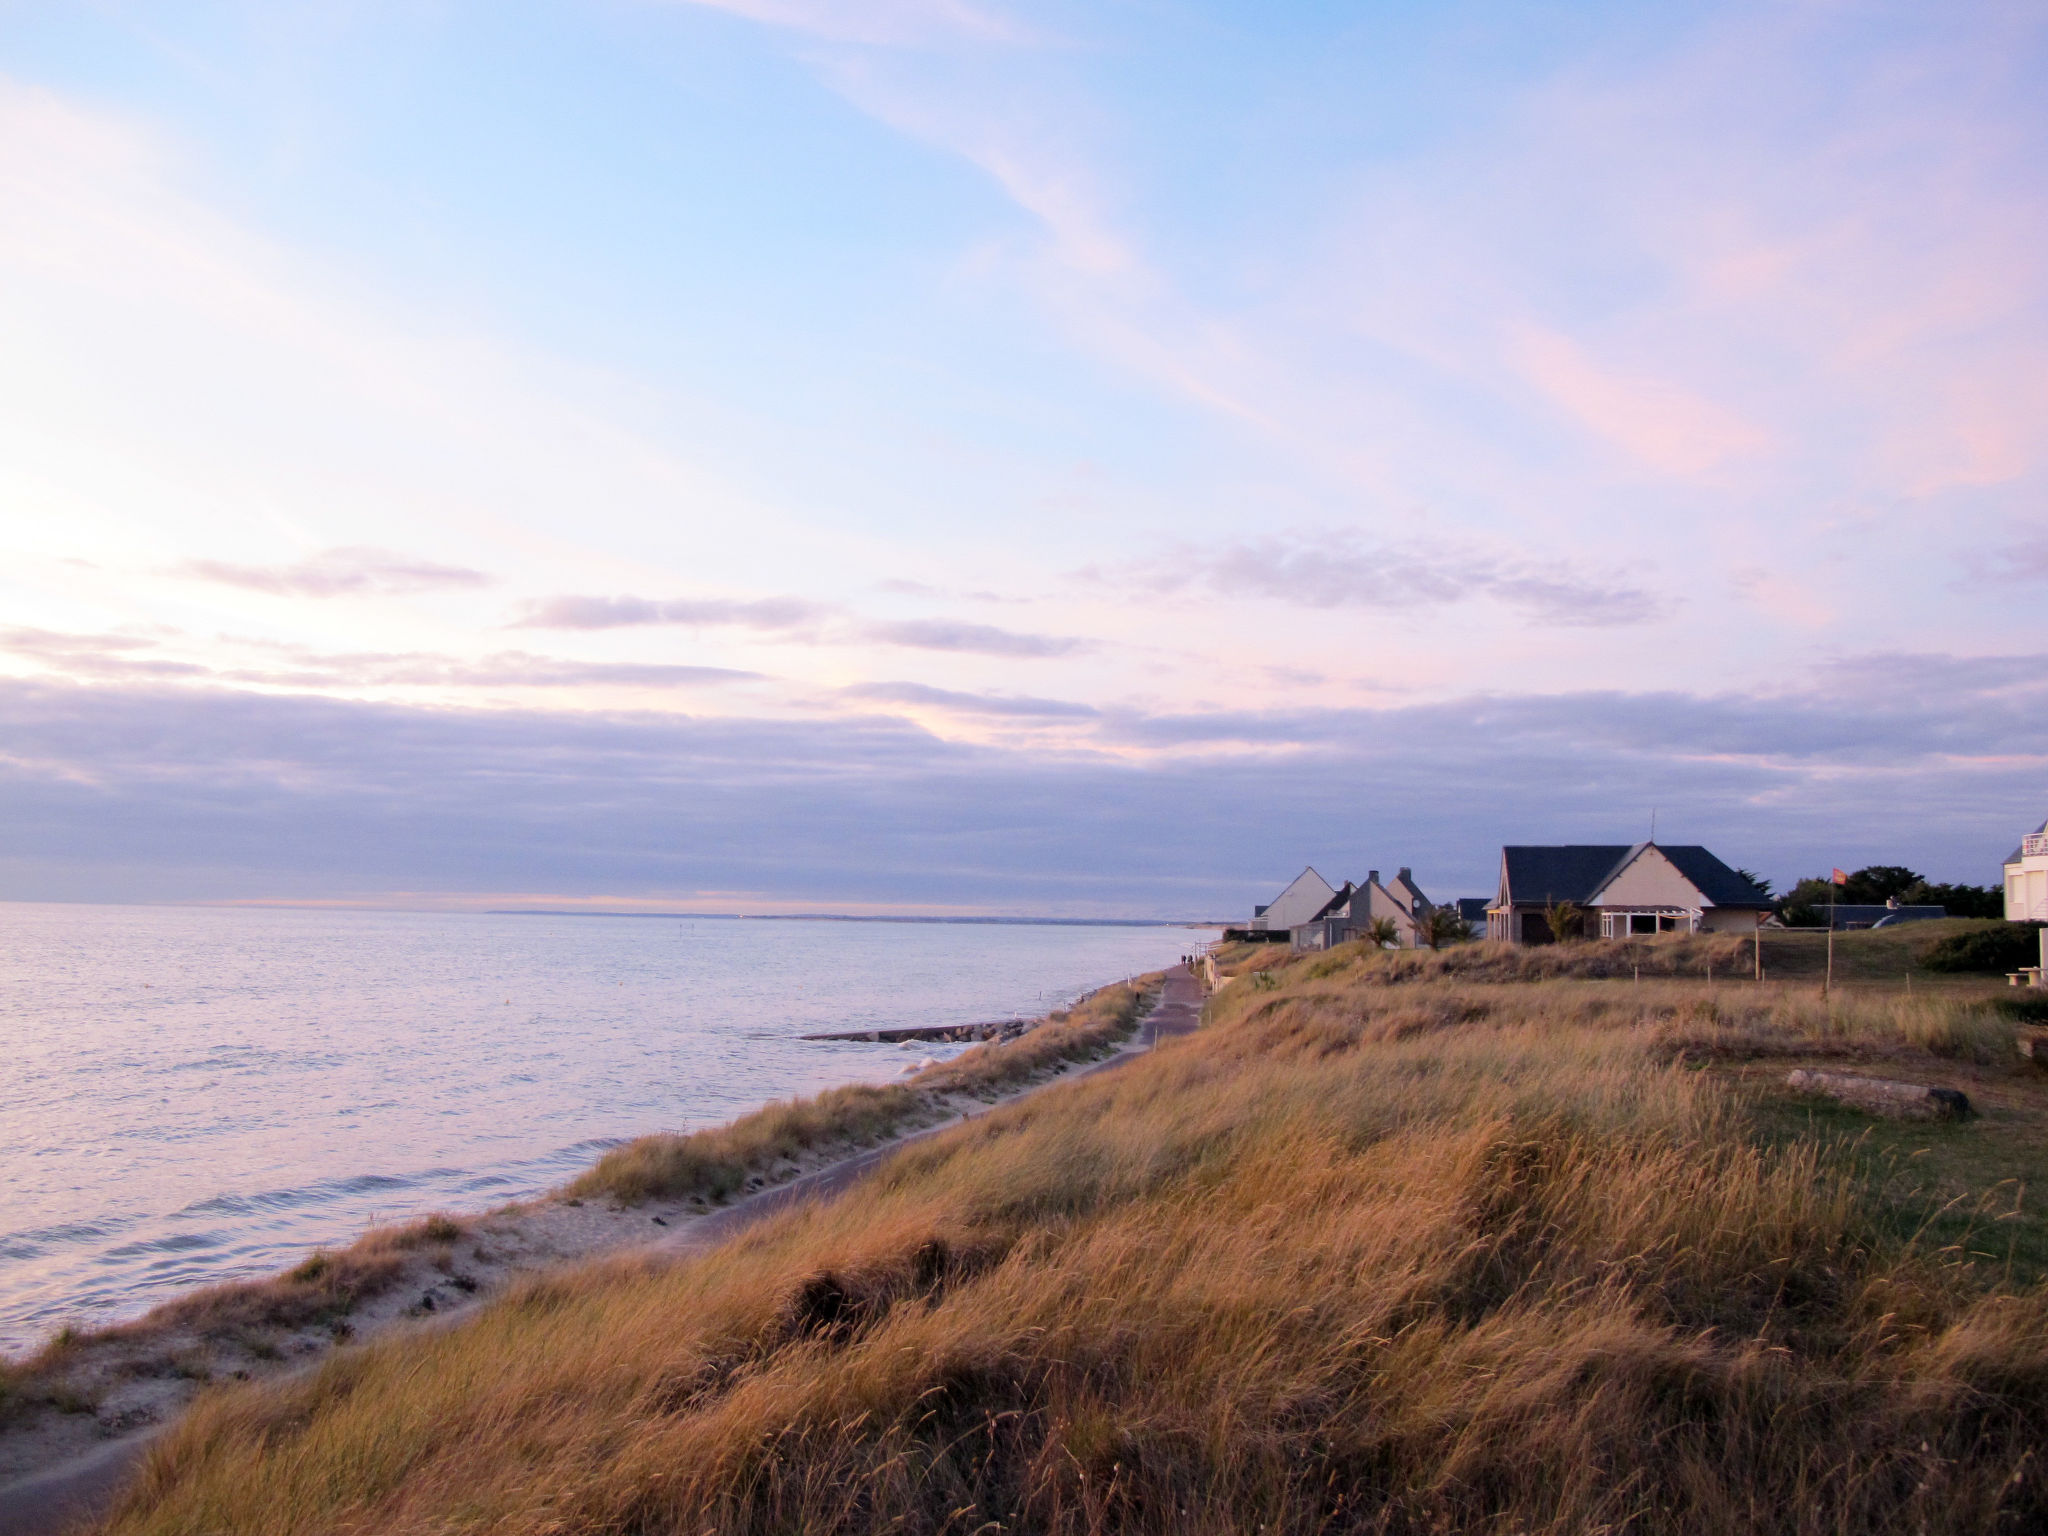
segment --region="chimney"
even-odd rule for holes
[[[1399,869],[1397,878],[1412,884],[1412,877],[1411,868],[1404,866]]]
[[[1379,871],[1371,868],[1368,872],[1367,886],[1376,885],[1379,883]]]

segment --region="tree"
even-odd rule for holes
[[[2002,891],[1998,886],[1934,885],[1906,866],[1868,866],[1849,875],[1845,885],[1835,886],[1826,878],[1816,876],[1800,880],[1779,902],[1779,912],[1792,925],[1825,925],[1830,901],[1845,905],[1882,905],[1895,896],[1902,905],[1934,905],[1944,907],[1950,916],[2000,918],[2004,912]]]
[[[1771,882],[1750,869],[1738,867],[1735,872],[1758,889],[1766,899],[1771,899],[1773,895]]]
[[[1952,917],[2001,919],[2005,914],[2004,893],[2001,887],[1960,884],[1932,884],[1922,881],[1908,889],[1899,899],[1906,905],[1939,905]]]
[[[1361,936],[1375,947],[1384,949],[1398,945],[1400,936],[1398,926],[1391,917],[1381,916],[1372,919],[1362,927]]]
[[[1903,902],[1905,892],[1916,885],[1924,884],[1924,878],[1906,866],[1867,866],[1852,873],[1843,889],[1842,901],[1852,904],[1879,905],[1897,896]]]

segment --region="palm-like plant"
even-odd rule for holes
[[[1433,906],[1416,916],[1417,940],[1434,950],[1466,940],[1470,935],[1467,925],[1454,906]]]
[[[1375,947],[1383,949],[1399,945],[1399,928],[1391,917],[1381,916],[1372,919],[1361,928],[1361,936]]]
[[[1584,937],[1585,910],[1576,903],[1561,900],[1552,902],[1546,907],[1545,915],[1554,940],[1559,943],[1572,942]]]

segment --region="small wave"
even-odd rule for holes
[[[180,1233],[131,1243],[107,1249],[99,1257],[100,1263],[159,1254],[174,1254],[219,1248],[228,1241],[227,1234],[217,1231]]]
[[[42,1256],[51,1249],[109,1237],[132,1225],[132,1220],[103,1220],[64,1223],[38,1228],[31,1228],[0,1235],[0,1258],[18,1261]]]
[[[362,1195],[400,1192],[461,1177],[464,1170],[442,1167],[407,1175],[363,1174],[332,1179],[294,1188],[245,1194],[222,1193],[190,1204],[173,1213],[174,1217],[209,1215],[269,1215],[301,1208],[320,1206]]]

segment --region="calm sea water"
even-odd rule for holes
[[[1103,982],[1170,964],[1196,937],[1181,929],[270,911],[0,904],[0,1349],[20,1350],[64,1323],[115,1321],[198,1284],[273,1271],[313,1246],[344,1241],[372,1223],[432,1210],[482,1208],[558,1185],[617,1141],[646,1131],[716,1124],[769,1100],[853,1080],[885,1080],[938,1048],[806,1042],[799,1035],[824,1029],[966,1022],[1039,1013]]]

